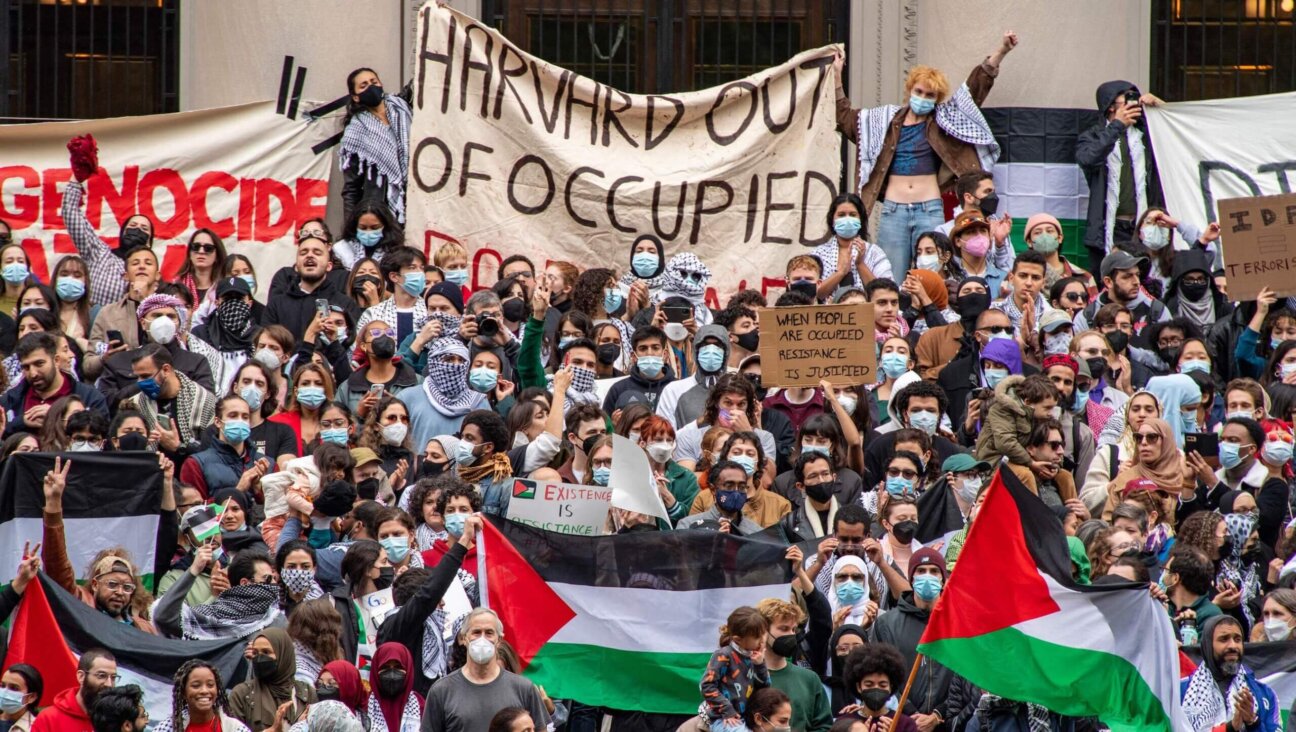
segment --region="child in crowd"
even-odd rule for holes
[[[976,445],[976,458],[994,464],[1006,457],[1010,463],[1030,467],[1034,463],[1024,446],[1030,434],[1034,421],[1055,417],[1054,410],[1058,402],[1058,391],[1044,375],[1036,374],[1028,377],[1012,376],[1003,379],[994,388],[994,397],[988,411],[985,424],[978,437]]]
[[[764,661],[765,638],[768,632],[768,623],[757,609],[744,606],[733,611],[720,631],[719,649],[713,653],[700,684],[704,700],[699,713],[711,732],[747,732],[744,717],[747,701],[753,691],[770,685],[770,677]]]

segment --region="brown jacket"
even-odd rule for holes
[[[1059,470],[1053,480],[1062,501],[1066,501],[1078,496],[1074,479],[1070,472],[1065,470]],[[1038,495],[1038,486],[1036,477],[1029,467],[1006,463],[1004,464],[1018,477],[1029,490]]]
[[[950,136],[936,124],[934,113],[926,117],[928,142],[943,164],[937,180],[942,190],[951,189],[957,176],[980,169],[981,165],[975,147]],[[867,180],[863,179],[857,156],[856,178],[866,215],[882,195],[886,178],[889,172],[908,108],[906,104],[900,108],[892,120],[879,156]],[[858,128],[861,110],[852,107],[839,83],[836,98],[838,130],[852,142],[858,144]],[[975,104],[981,106],[993,86],[998,70],[983,62],[973,69],[966,81]]]
[[[924,380],[935,382],[943,368],[957,357],[964,332],[962,322],[956,322],[930,329],[921,334],[914,349],[918,373]]]
[[[67,552],[64,526],[62,513],[43,512],[42,562],[46,573],[62,588],[80,599],[91,607],[95,606],[94,594],[89,588],[77,584],[74,570]],[[130,615],[132,623],[139,631],[157,635],[157,631],[151,622],[135,615],[129,607],[125,610]]]

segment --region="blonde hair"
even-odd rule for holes
[[[950,95],[950,85],[948,79],[942,71],[930,66],[920,65],[911,68],[906,75],[905,86],[906,94],[910,93],[915,85],[920,83],[936,93],[938,103],[946,101]]]
[[[789,276],[794,269],[811,269],[816,271],[822,277],[822,263],[815,257],[808,255],[798,255],[791,258],[787,264],[786,275]]]
[[[434,264],[439,268],[444,269],[446,263],[457,258],[461,258],[466,261],[468,260],[468,253],[465,247],[458,243],[449,241],[442,244],[440,248],[435,252],[433,259]]]
[[[756,608],[771,626],[780,619],[789,618],[797,625],[801,625],[806,619],[806,615],[801,607],[789,601],[776,598],[765,598],[758,602]]]

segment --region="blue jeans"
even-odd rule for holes
[[[910,267],[915,243],[921,234],[935,229],[944,222],[944,210],[941,198],[914,203],[896,203],[883,200],[876,244],[882,248],[892,265],[893,277],[898,284],[903,281]]]

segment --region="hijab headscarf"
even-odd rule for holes
[[[835,578],[840,571],[847,567],[853,567],[866,577],[862,584],[865,593],[858,602],[850,606],[850,611],[843,622],[849,624],[860,624],[865,617],[865,609],[869,600],[871,583],[869,582],[867,568],[863,559],[854,555],[845,555],[837,559],[832,568],[832,586],[827,594],[833,616],[844,606],[837,596]]]
[[[324,665],[323,670],[328,671],[337,683],[339,694],[339,701],[352,711],[358,711],[363,709],[366,699],[366,693],[359,672],[353,663],[336,659]]]
[[[1078,567],[1077,582],[1082,585],[1087,585],[1091,584],[1090,572],[1091,566],[1086,549],[1082,541],[1077,536],[1066,536],[1069,560]]]
[[[1216,586],[1223,580],[1228,580],[1236,586],[1240,593],[1240,607],[1249,627],[1254,625],[1255,621],[1250,604],[1262,593],[1256,563],[1243,560],[1246,543],[1255,530],[1257,519],[1249,514],[1230,513],[1223,517],[1230,542],[1230,551],[1228,556],[1222,557],[1216,579]]]
[[[364,732],[364,728],[361,723],[351,711],[340,701],[327,700],[310,705],[305,719],[289,728],[289,732]]]
[[[387,730],[391,732],[398,732],[411,697],[415,700],[417,709],[416,717],[421,716],[424,700],[416,694],[412,694],[414,683],[415,670],[411,653],[405,645],[395,642],[388,642],[379,646],[375,652],[370,667],[374,680],[371,684],[371,701],[375,698]],[[382,695],[376,679],[384,665],[395,660],[406,673],[405,685],[397,697],[387,697]],[[377,725],[378,719],[371,719],[371,730],[379,729]]]
[[[1184,444],[1184,433],[1200,431],[1200,427],[1195,424],[1195,411],[1192,423],[1188,422],[1182,411],[1183,407],[1200,404],[1202,396],[1200,386],[1187,374],[1173,374],[1150,378],[1145,389],[1156,396],[1162,408],[1162,419],[1170,424],[1176,447],[1182,448]]]
[[[1123,454],[1130,455],[1136,448],[1133,435],[1135,430],[1130,418],[1130,410],[1135,399],[1141,395],[1145,395],[1152,398],[1156,406],[1158,417],[1164,417],[1164,408],[1159,398],[1154,394],[1146,390],[1138,390],[1125,403],[1122,414],[1124,421],[1124,427],[1119,442]]]
[[[1152,480],[1161,489],[1176,497],[1182,489],[1184,477],[1182,455],[1178,447],[1172,442],[1173,430],[1165,420],[1151,417],[1145,424],[1154,428],[1161,438],[1158,444],[1159,451],[1155,458],[1148,463],[1143,463],[1136,449],[1132,454],[1133,464],[1129,469],[1120,471],[1113,483],[1117,490],[1123,488],[1128,481],[1141,478]]]
[[[268,628],[258,633],[258,637],[265,637],[274,651],[276,664],[274,673],[267,678],[252,678],[253,708],[247,721],[254,730],[265,730],[273,727],[277,710],[280,705],[291,699],[294,687],[294,678],[296,671],[296,654],[293,642],[286,630],[279,628]],[[297,709],[290,711],[289,718],[296,719],[300,714],[303,701],[299,700]]]

